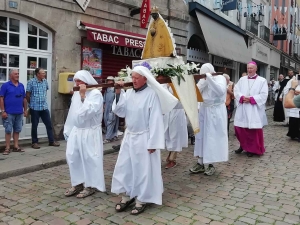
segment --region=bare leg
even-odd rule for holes
[[[7,132],[5,135],[6,147],[6,149],[10,149],[10,143],[11,137],[11,133],[8,134]]]
[[[15,148],[19,148],[18,142],[19,140],[19,133],[14,132],[13,135],[14,146]]]

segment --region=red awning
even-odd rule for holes
[[[144,35],[134,33],[115,29],[96,25],[95,24],[91,24],[80,21],[79,23],[79,27],[84,29],[87,30],[87,39],[91,41],[114,45],[123,46],[131,48],[138,48],[143,49],[146,36]]]

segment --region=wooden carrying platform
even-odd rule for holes
[[[132,87],[133,85],[132,81],[127,83],[124,83],[124,85],[125,86],[121,87],[117,84],[113,83],[107,84],[108,83],[103,84],[91,85],[87,85],[86,88],[99,88],[99,87],[103,88],[114,87],[119,88],[128,87]],[[160,76],[156,79],[158,83],[163,84],[168,83],[172,83],[171,79],[167,77],[164,77]],[[199,74],[197,75],[190,75],[195,77],[193,78],[196,80],[202,79],[206,77],[206,74]],[[221,75],[224,73],[220,72],[216,72],[218,73],[212,73],[213,76]],[[73,87],[73,91],[79,91],[79,87],[78,86],[74,86],[76,87]]]

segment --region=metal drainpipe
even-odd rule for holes
[[[172,0],[168,0],[167,4],[168,12],[168,19],[167,17],[168,21],[168,25],[170,26],[170,1]]]

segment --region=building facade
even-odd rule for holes
[[[91,0],[85,13],[71,0],[1,0],[0,5],[0,85],[8,80],[9,69],[16,68],[20,73],[20,81],[26,86],[28,80],[34,76],[34,68],[43,67],[47,73],[47,79],[50,88],[47,96],[56,138],[61,138],[65,121],[70,103],[71,95],[58,94],[58,82],[59,74],[63,72],[75,72],[82,68],[89,69],[99,82],[110,75],[115,76],[120,69],[130,66],[133,59],[139,59],[147,30],[140,28],[140,19],[139,10],[142,1],[136,0],[117,0],[113,1],[97,0]],[[158,7],[162,16],[167,20],[175,37],[178,54],[186,56],[187,35],[187,26],[189,18],[187,5],[182,0],[164,1],[154,0],[150,3]],[[24,126],[20,138],[30,138],[31,123],[30,119],[24,119]],[[39,136],[46,136],[46,130],[42,122],[38,129]],[[0,125],[0,139],[4,140],[4,130]]]
[[[228,73],[233,81],[237,82],[243,72],[246,72],[246,63],[250,61],[255,61],[258,66],[258,74],[269,80],[278,76],[280,67],[281,51],[271,44],[269,24],[270,24],[270,5],[271,1],[265,0],[255,0],[213,1],[193,0],[190,4],[191,21],[189,25],[189,41],[196,36],[202,40],[203,44],[197,48],[193,45],[188,44],[188,59],[191,60],[198,54],[198,62],[201,63],[208,59],[216,68],[220,72]],[[226,49],[222,48],[227,52],[222,56],[220,52],[214,54],[209,48],[205,35],[201,26],[201,20],[194,17],[192,8],[197,3],[200,11],[207,11],[215,21],[219,21],[220,28],[210,23],[211,28],[218,31],[214,34],[224,38],[225,33],[221,27],[228,27],[235,33],[234,37],[241,36],[244,38],[245,45],[242,46],[241,42],[237,42],[236,38],[231,38],[226,41]],[[221,11],[226,3],[236,4],[236,9],[228,11]],[[234,48],[239,53],[233,53]]]

